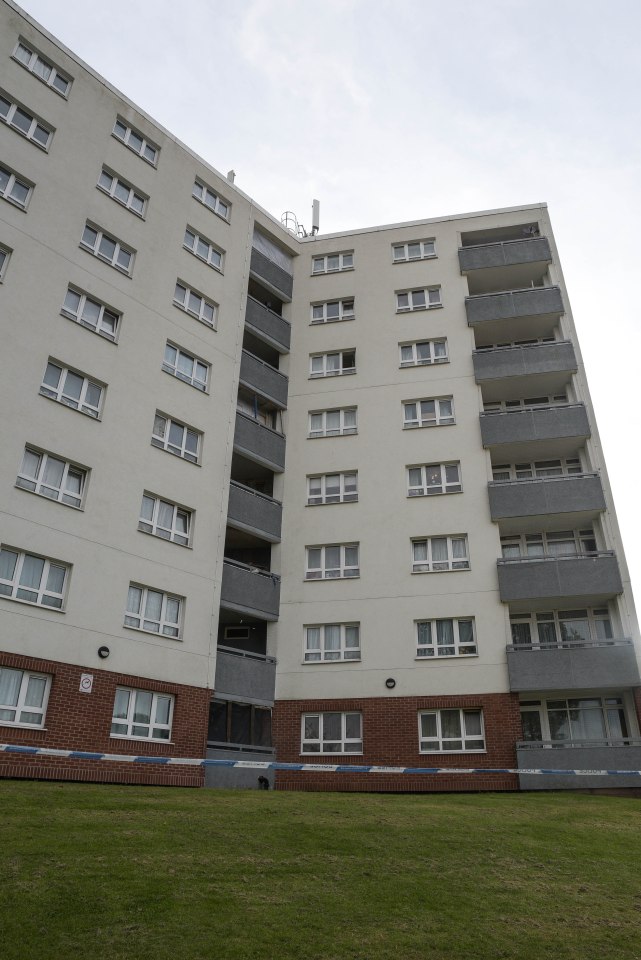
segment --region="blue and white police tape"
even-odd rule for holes
[[[493,768],[409,767],[313,763],[286,763],[271,761],[170,757],[151,755],[126,755],[7,744],[0,744],[0,752],[24,756],[42,756],[69,759],[184,766],[215,767],[300,772],[321,772],[383,774],[444,775],[478,775],[501,774],[569,776],[617,776],[641,777],[641,770],[613,770],[526,768]]]

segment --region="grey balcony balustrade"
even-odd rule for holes
[[[488,484],[489,501],[492,520],[497,521],[510,518],[581,514],[579,526],[584,524],[589,518],[605,510],[605,500],[600,476],[594,472],[575,475],[505,481],[495,481]]]
[[[289,352],[291,336],[291,326],[289,322],[253,297],[248,296],[246,305],[245,324],[249,331],[281,353]]]
[[[461,272],[465,273],[474,270],[537,263],[550,263],[552,259],[549,243],[545,236],[536,238],[523,239],[473,245],[460,248],[458,252]]]
[[[247,350],[243,350],[241,355],[240,376],[240,383],[252,391],[271,401],[277,406],[284,409],[287,405],[288,379],[285,375]]]
[[[473,353],[473,362],[476,382],[480,383],[517,377],[536,377],[559,373],[573,373],[578,369],[573,345],[571,341],[564,340],[545,343],[531,344],[518,346],[502,347],[491,350],[478,350]]]
[[[293,278],[290,274],[259,250],[253,247],[250,262],[250,274],[277,294],[281,298],[291,302],[293,286]]]
[[[248,652],[225,646],[218,645],[217,652],[215,682],[216,696],[244,701],[257,702],[272,705],[274,700],[276,661],[273,657]]]
[[[542,407],[533,407],[494,413],[484,413],[480,415],[480,423],[483,447],[489,448],[505,444],[518,444],[562,439],[583,440],[590,436],[590,429],[586,410],[583,402]]]
[[[521,741],[516,744],[517,765],[520,770],[539,769],[551,772],[543,774],[519,773],[520,788],[526,790],[593,789],[641,787],[641,776],[636,775],[597,776],[555,773],[554,771],[594,770],[611,770],[636,771],[641,770],[641,739],[620,739],[615,740],[581,741],[566,741],[562,745],[548,741]]]
[[[205,786],[212,788],[235,789],[262,789],[257,779],[262,776],[269,781],[269,789],[273,789],[275,782],[275,771],[265,768],[247,768],[230,766],[220,765],[205,766]],[[268,763],[275,761],[275,749],[266,747],[257,747],[253,745],[227,744],[219,744],[212,742],[207,744],[206,755],[206,760],[235,761],[250,761]]]
[[[511,690],[516,692],[537,691],[603,689],[608,688],[621,689],[639,685],[640,677],[633,642],[628,639],[615,640],[587,641],[567,641],[557,644],[512,644],[507,647],[507,661]]]
[[[230,481],[227,522],[232,527],[253,533],[273,543],[279,542],[281,537],[282,509],[282,504],[276,500],[236,481]]]
[[[234,439],[234,450],[238,453],[277,472],[283,472],[285,461],[285,436],[243,413],[237,411]]]
[[[280,597],[280,576],[225,558],[223,565],[223,571],[221,591],[221,606],[227,609],[255,616],[268,621],[274,621],[278,619]]]
[[[534,287],[468,297],[465,301],[467,319],[470,326],[492,321],[525,318],[551,318],[560,316],[564,310],[560,290],[556,285],[547,287]]]
[[[585,555],[531,558],[522,557],[497,560],[500,599],[503,603],[524,600],[564,598],[589,598],[595,603],[614,597],[622,592],[622,584],[617,559],[612,551],[604,551]]]

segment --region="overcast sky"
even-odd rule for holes
[[[641,89],[641,2],[632,0],[452,0],[109,0],[23,0],[22,7],[121,91],[223,173],[234,167],[237,185],[276,217],[289,208],[309,227],[312,197],[321,200],[321,233],[545,200],[549,206],[587,371],[637,599],[641,604],[641,556],[634,550],[641,537],[638,483],[641,416],[638,396],[641,338],[635,227],[641,213],[639,93]]]

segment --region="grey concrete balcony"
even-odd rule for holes
[[[281,353],[289,352],[291,336],[291,326],[288,321],[249,295],[247,301],[245,319],[245,325],[249,331]]]
[[[234,450],[240,454],[277,472],[283,472],[285,459],[285,436],[245,414],[237,412],[234,439]]]
[[[598,770],[636,771],[641,770],[641,740],[636,739],[606,741],[568,741],[561,746],[550,742],[516,742],[517,765],[520,770],[543,769],[551,773],[530,775],[519,773],[520,789],[529,790],[641,788],[641,776],[632,774],[626,775],[597,776],[555,773],[555,771]]]
[[[500,598],[502,602],[559,598],[569,599],[589,598],[595,605],[622,593],[622,584],[617,559],[612,551],[603,551],[594,554],[556,557],[500,559],[497,563]]]
[[[221,592],[221,606],[226,609],[248,614],[270,622],[278,619],[280,595],[280,579],[277,575],[254,568],[234,560],[224,559]]]
[[[605,500],[600,476],[594,472],[575,475],[521,480],[490,482],[488,488],[490,507],[492,520],[498,521],[510,518],[571,515],[572,525],[578,528],[605,509]],[[575,521],[574,515],[580,515]]]
[[[287,405],[288,383],[288,378],[272,366],[266,363],[248,351],[243,350],[241,355],[240,376],[240,383],[252,391],[271,401],[277,406],[284,409]]]
[[[269,782],[269,788],[273,790],[275,783],[275,771],[269,769],[269,764],[275,761],[275,749],[269,748],[257,747],[250,745],[207,744],[206,759],[211,760],[225,761],[230,765],[205,765],[205,787],[232,789],[262,789],[257,779],[264,776]],[[266,767],[262,768],[251,767],[246,768],[231,766],[237,761],[248,761],[264,763]]]
[[[262,284],[273,290],[281,298],[291,302],[293,286],[293,278],[290,274],[271,260],[263,253],[253,247],[251,252],[250,273]]]
[[[564,310],[560,289],[556,286],[528,288],[469,297],[465,301],[468,324],[472,326],[486,322],[501,320],[510,320],[522,318],[550,318],[559,317]]]
[[[552,259],[548,240],[543,237],[524,239],[482,244],[460,248],[458,252],[461,271],[463,273],[474,270],[535,263],[550,263]]]
[[[232,527],[255,534],[272,543],[279,542],[281,538],[282,504],[276,500],[236,481],[230,481],[227,523]]]
[[[487,448],[503,445],[570,439],[574,442],[584,440],[591,435],[586,409],[583,403],[574,403],[553,406],[528,408],[496,413],[485,413],[480,415],[480,423],[483,446]],[[556,455],[550,446],[550,456]]]
[[[218,645],[217,652],[215,682],[215,696],[251,702],[272,705],[274,700],[276,662],[275,658]]]
[[[478,351],[473,352],[473,360],[476,383],[519,377],[541,377],[552,374],[568,374],[576,372],[577,364],[572,341],[564,341],[497,348],[492,350]]]
[[[602,689],[609,688],[621,689],[636,686],[641,682],[633,643],[629,639],[596,641],[567,641],[557,645],[520,644],[507,646],[507,661],[511,690],[516,692],[537,691]]]

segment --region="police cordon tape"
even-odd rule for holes
[[[571,776],[617,776],[641,777],[641,770],[548,769],[544,768],[476,768],[368,766],[340,764],[286,763],[271,761],[210,759],[204,758],[181,758],[112,754],[6,744],[0,744],[0,753],[13,754],[24,756],[42,756],[69,759],[166,765],[233,768],[299,772],[319,772],[428,775],[476,775],[501,774]]]

